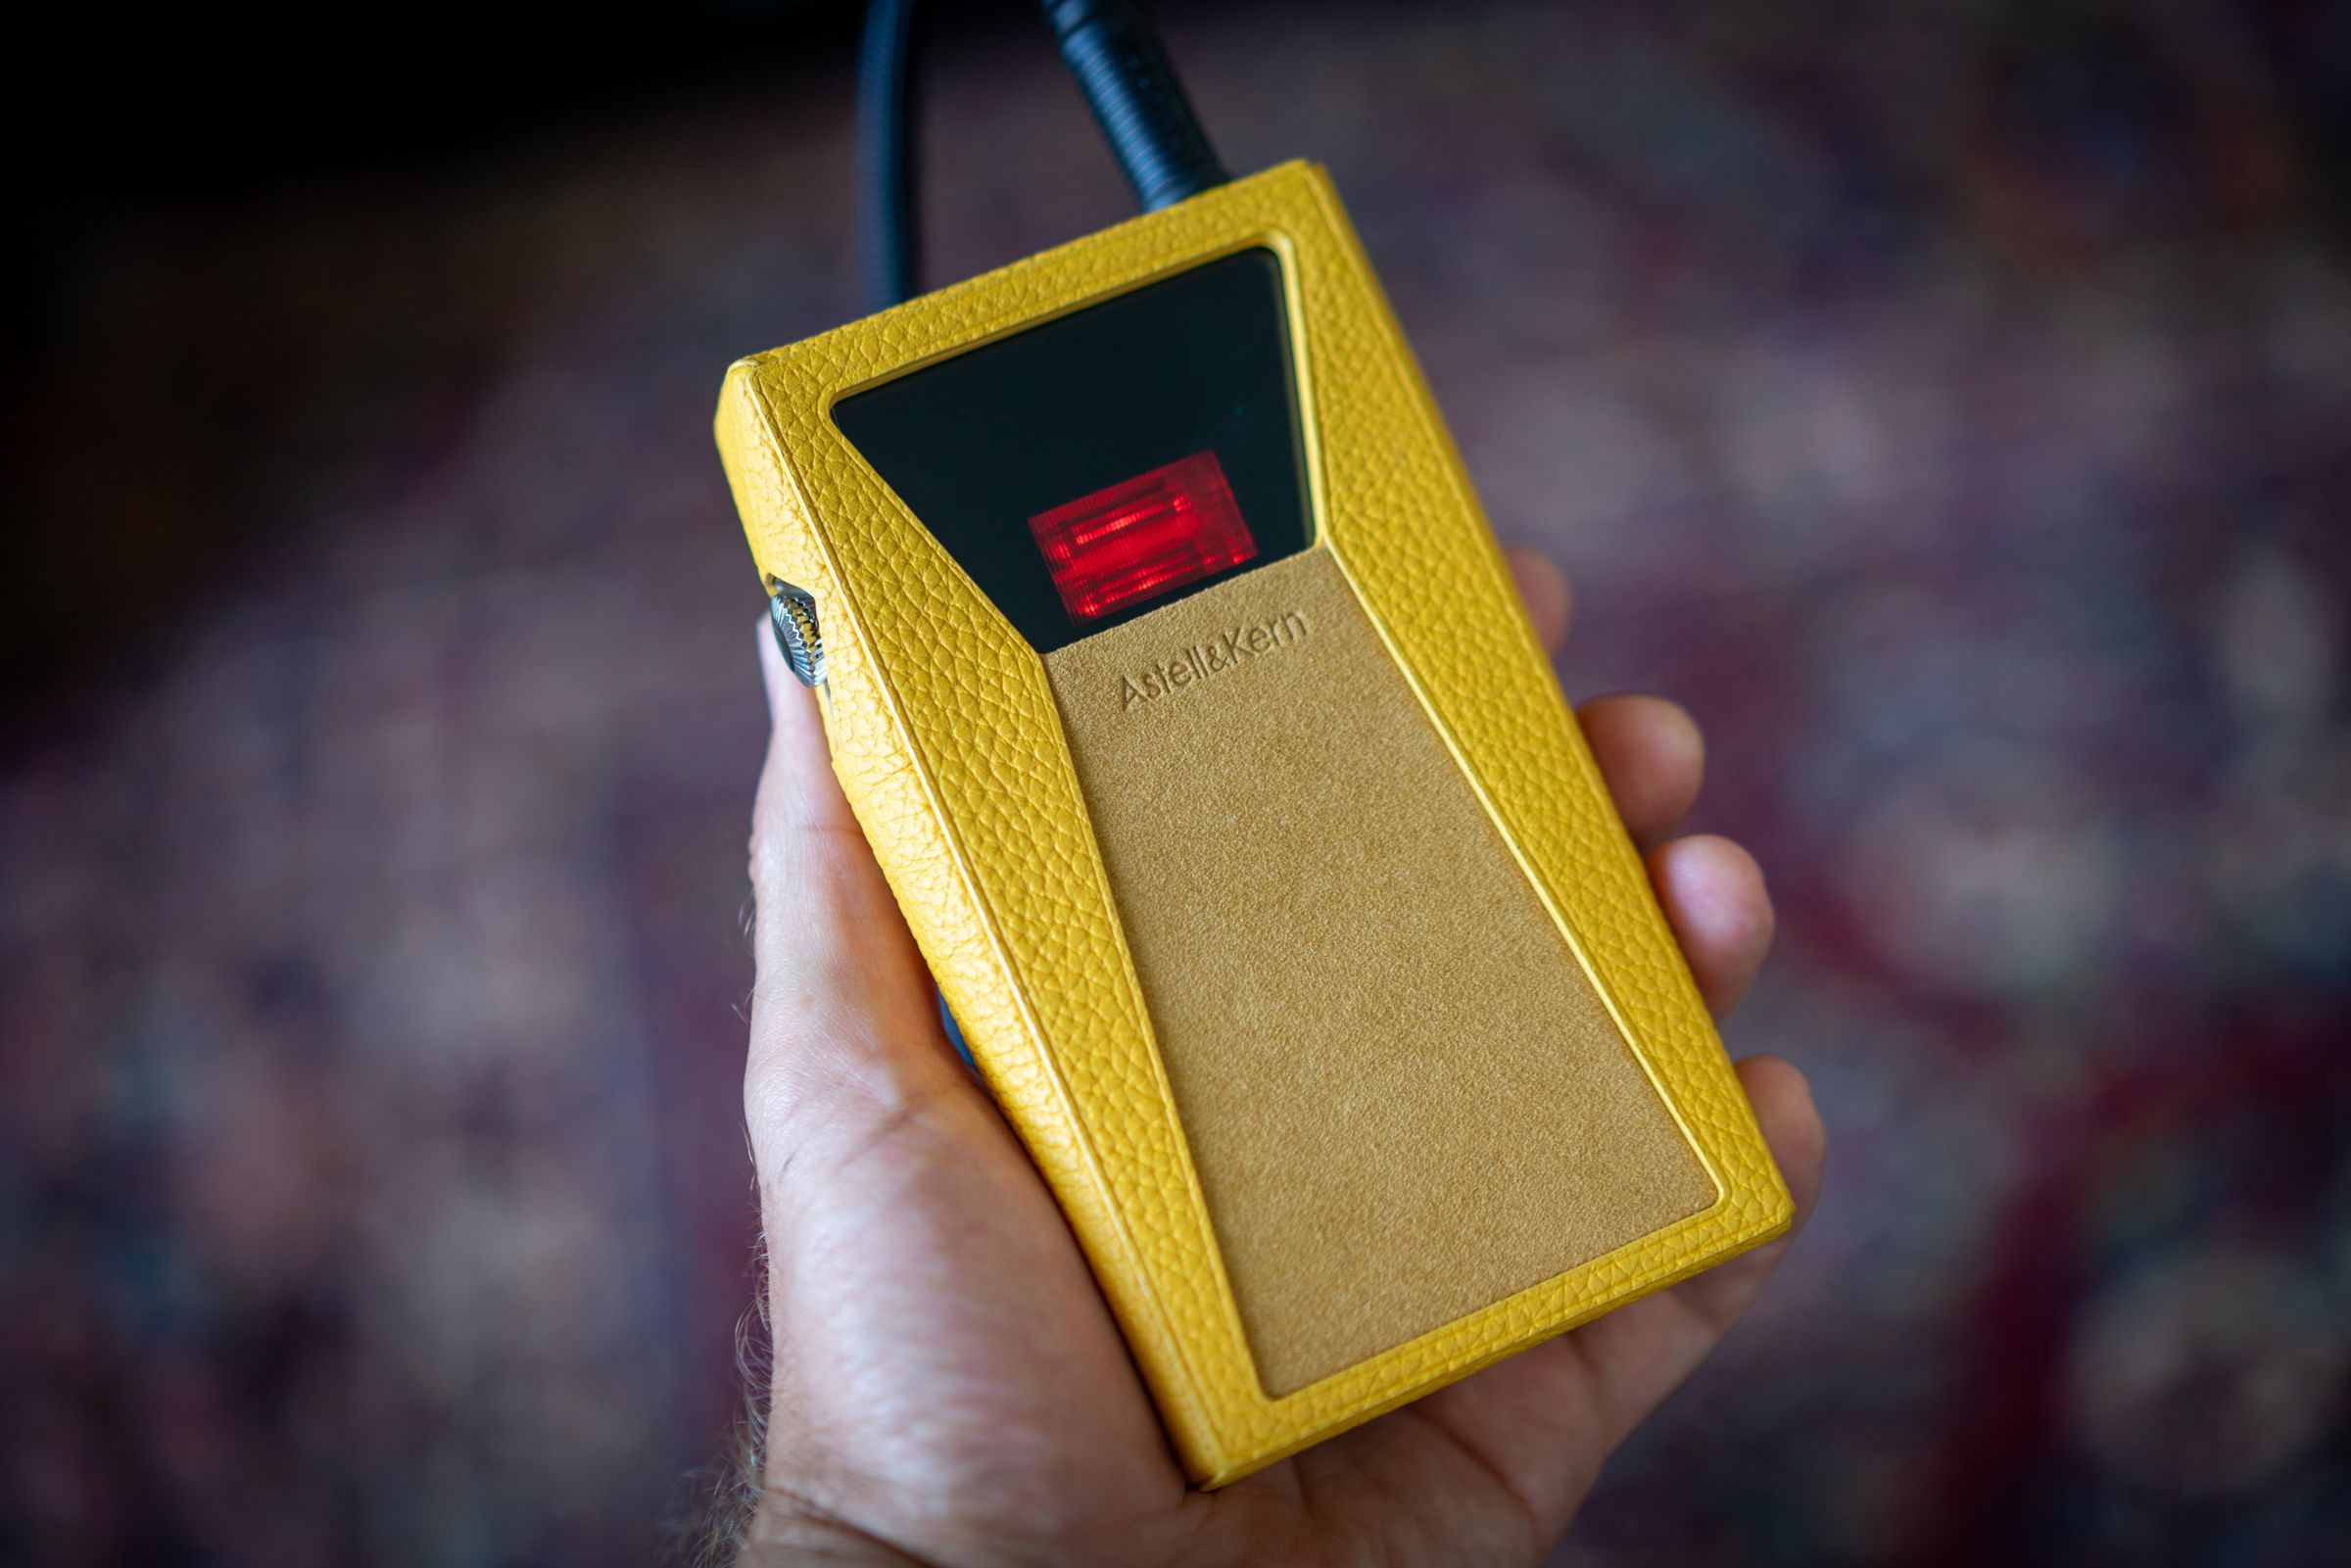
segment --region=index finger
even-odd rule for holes
[[[1571,619],[1572,592],[1565,573],[1544,553],[1527,546],[1506,546],[1504,554],[1520,596],[1542,643],[1548,652],[1556,656],[1564,642]]]

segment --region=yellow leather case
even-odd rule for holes
[[[716,426],[728,472],[761,574],[813,594],[826,654],[828,733],[844,789],[984,1076],[1068,1215],[1192,1479],[1218,1486],[1784,1231],[1792,1206],[1405,343],[1323,172],[1294,162],[730,369]],[[835,404],[888,378],[1243,249],[1261,245],[1281,260],[1316,533],[1312,548],[1043,657],[1016,633],[834,425]],[[1319,1076],[1272,1071],[1223,1046],[1237,1017],[1281,1033],[1280,999],[1176,984],[1189,948],[1139,927],[1133,910],[1186,855],[1150,814],[1090,805],[1082,784],[1128,789],[1183,733],[1133,743],[1083,693],[1121,690],[1127,648],[1164,617],[1169,647],[1224,614],[1313,641],[1288,668],[1331,672],[1321,700],[1380,710],[1330,715],[1329,740],[1385,767],[1373,795],[1419,790],[1436,819],[1456,792],[1472,834],[1386,894],[1447,912],[1444,928],[1415,934],[1415,964],[1463,943],[1463,974],[1527,974],[1526,1000],[1487,977],[1431,1002],[1407,1073],[1378,1037],[1357,1059],[1330,1057],[1331,1028],[1302,1027]],[[1359,1064],[1382,1092],[1337,1120],[1267,1097],[1339,1093]],[[1429,1069],[1484,997],[1510,1028]],[[1253,722],[1319,700],[1298,676]],[[1540,939],[1514,960],[1482,945],[1532,923]],[[1313,1180],[1284,1181],[1286,1158],[1316,1162]],[[1348,853],[1376,858],[1384,827]]]

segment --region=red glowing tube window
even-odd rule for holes
[[[1064,606],[1076,622],[1089,622],[1254,558],[1258,549],[1213,451],[1204,451],[1052,508],[1029,520]]]

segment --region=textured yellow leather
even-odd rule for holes
[[[1457,455],[1325,176],[1291,163],[731,368],[720,403],[718,440],[759,570],[814,594],[826,643],[833,759],[854,810],[989,1084],[1066,1212],[1192,1478],[1219,1485],[1784,1230],[1792,1209],[1682,960],[1520,606]],[[1283,257],[1320,545],[1337,562],[1721,1195],[1698,1212],[1278,1398],[1259,1382],[1042,663],[837,431],[829,409],[848,392],[1237,249],[1263,243]]]
[[[1717,1192],[1325,549],[1317,546],[1045,655],[1045,661],[1249,1349],[1268,1394],[1282,1396],[1681,1219],[1713,1202]],[[1199,671],[1184,687],[1142,697],[1155,667]]]

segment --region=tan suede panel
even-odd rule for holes
[[[1705,1209],[1718,1194],[1329,555],[1314,548],[1047,655],[1045,663],[1261,1384],[1278,1398]]]

